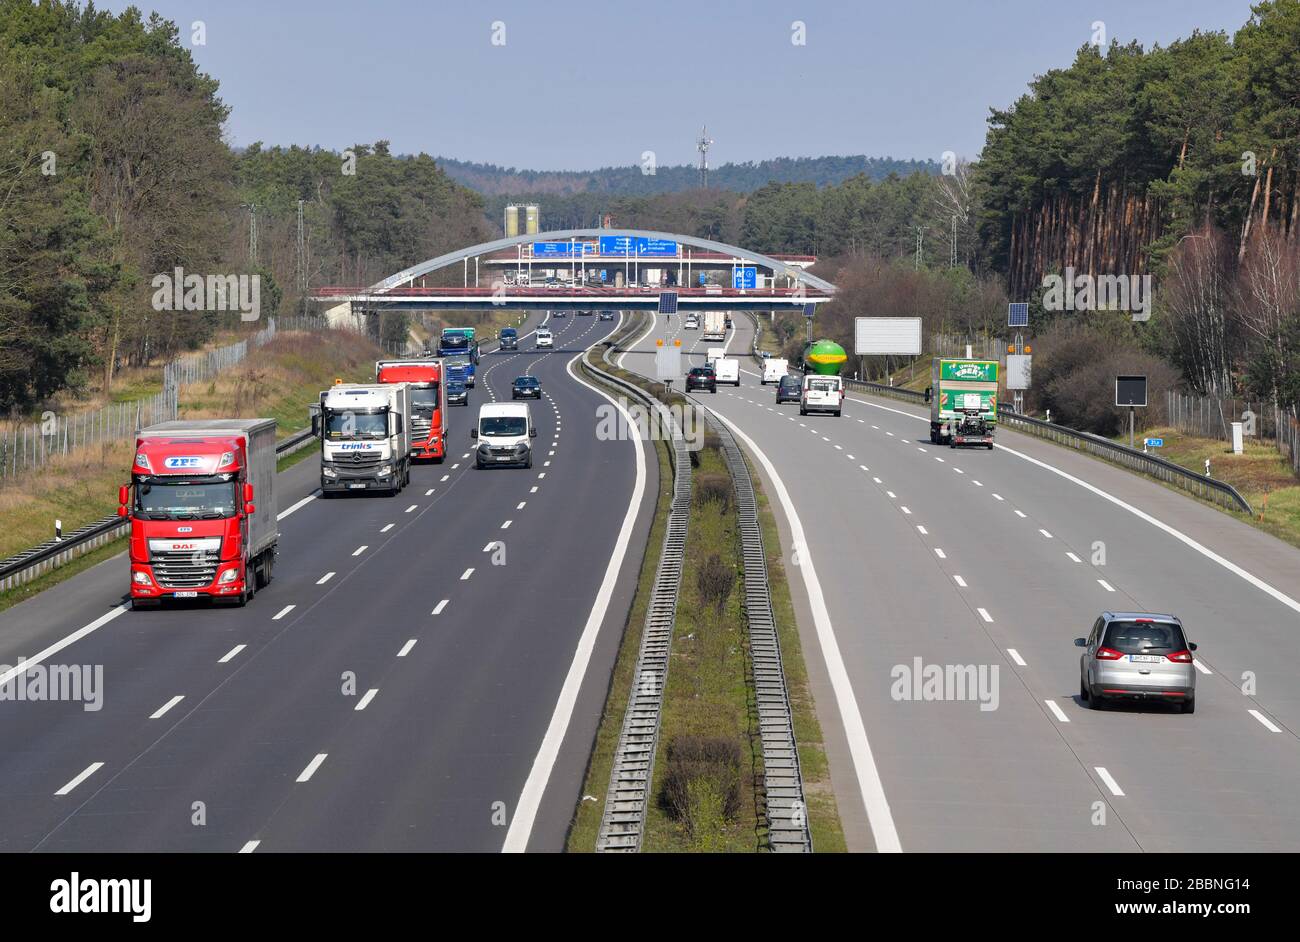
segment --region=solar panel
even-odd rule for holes
[[[1029,306],[1027,302],[1013,302],[1008,304],[1008,325],[1011,327],[1027,327],[1029,322],[1028,317],[1028,308]]]
[[[810,319],[814,317],[815,313],[815,303],[810,302],[803,305],[803,313],[805,317]]]
[[[660,292],[659,299],[658,313],[663,314],[676,314],[678,309],[678,292]]]

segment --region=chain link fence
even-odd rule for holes
[[[178,417],[179,388],[183,385],[210,379],[245,359],[251,351],[269,342],[280,328],[272,317],[265,328],[243,341],[203,353],[181,357],[164,366],[162,391],[144,399],[111,403],[95,411],[62,415],[47,411],[38,423],[15,423],[0,431],[0,483],[43,467],[54,458],[71,454],[84,447],[132,439],[137,429]]]

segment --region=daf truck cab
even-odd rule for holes
[[[376,363],[376,382],[382,384],[405,382],[409,385],[411,412],[410,421],[411,459],[428,459],[440,463],[445,459],[448,409],[446,385],[443,381],[443,363],[436,359],[381,360]]]
[[[409,385],[404,382],[387,384],[337,384],[320,394],[320,415],[313,417],[313,425],[321,440],[321,490],[327,497],[339,492],[379,490],[395,496],[409,481],[411,410]]]
[[[479,470],[493,465],[500,465],[532,468],[532,438],[537,437],[537,429],[533,423],[530,407],[525,403],[503,402],[499,403],[487,403],[480,406],[477,425],[469,433],[477,442],[475,465]]]

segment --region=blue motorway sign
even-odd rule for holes
[[[598,251],[601,256],[660,257],[676,257],[678,251],[676,242],[672,240],[650,239],[641,237],[621,236],[599,236]]]
[[[705,286],[707,283],[707,279],[705,274],[701,273],[699,276],[699,282],[700,286]]]
[[[1158,448],[1163,446],[1164,442],[1162,438],[1146,438],[1144,444],[1148,447]]]
[[[735,289],[754,289],[757,287],[756,278],[757,267],[739,267],[733,268],[732,275],[732,287]]]
[[[534,242],[532,252],[534,258],[566,258],[595,254],[595,247],[594,243],[563,241],[565,242]]]

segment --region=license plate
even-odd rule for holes
[[[367,486],[363,483],[354,483],[349,485],[349,489],[363,489]]]
[[[1158,663],[1164,659],[1160,656],[1146,655],[1128,655],[1128,661],[1136,663]]]
[[[513,456],[499,456],[495,459],[500,462],[507,462],[513,460]]]
[[[178,598],[197,598],[199,592],[195,591],[178,591],[173,593],[173,597]]]

